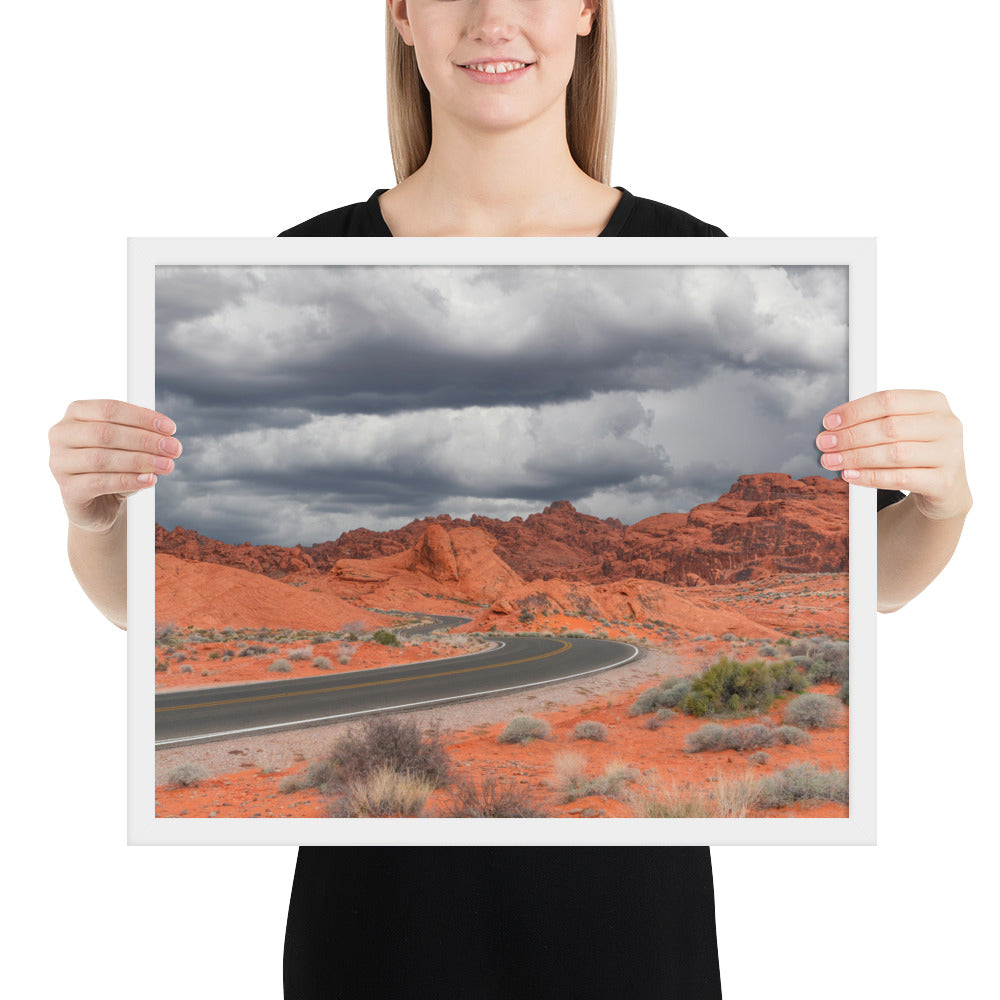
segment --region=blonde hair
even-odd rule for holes
[[[590,34],[577,37],[574,69],[567,88],[566,103],[566,133],[571,155],[579,167],[596,180],[608,184],[610,179],[615,110],[615,45],[612,0],[597,0]],[[431,141],[431,116],[430,95],[420,76],[414,50],[403,41],[386,7],[386,66],[389,139],[397,183],[416,171],[428,157]]]

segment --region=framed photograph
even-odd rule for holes
[[[875,843],[875,495],[823,469],[815,442],[827,410],[875,389],[875,243],[866,239],[134,239],[129,241],[129,400],[172,417],[184,452],[153,489],[129,498],[128,837],[132,844],[867,844]]]

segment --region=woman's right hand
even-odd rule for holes
[[[50,455],[49,466],[61,489],[62,497],[70,522],[84,531],[108,532],[118,519],[127,496],[154,485],[158,475],[170,473],[182,449],[180,442],[173,436],[177,427],[168,417],[155,411],[117,400],[84,400],[71,403],[62,419],[49,430]]]

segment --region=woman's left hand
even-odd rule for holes
[[[927,518],[939,520],[965,515],[973,504],[965,470],[962,424],[952,412],[944,395],[939,392],[924,390],[885,390],[865,396],[839,406],[827,413],[823,420],[824,431],[816,439],[823,467],[840,471],[843,479],[852,484],[891,490],[908,490],[918,510]]]

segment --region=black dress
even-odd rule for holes
[[[444,1000],[606,1000],[620,996],[629,1000],[719,1000],[721,994],[711,857],[708,847],[300,847],[288,914],[284,959],[285,1000],[440,998]],[[677,209],[621,191],[622,196],[601,236],[723,237],[723,231]],[[378,206],[379,189],[367,201],[327,212],[283,232],[281,236],[392,236]],[[884,494],[880,506],[903,496]]]

